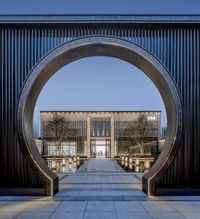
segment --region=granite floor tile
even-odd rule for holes
[[[82,191],[77,195],[82,196],[100,196],[100,191]]]
[[[181,212],[181,213],[185,218],[190,219],[199,219],[200,217],[200,216],[199,212]]]
[[[64,196],[78,196],[80,192],[81,191],[68,191],[64,190],[55,195],[55,197]]]
[[[26,212],[52,212],[57,208],[60,203],[60,201],[44,201],[42,202],[35,202],[30,205],[26,210]]]
[[[167,202],[163,202],[149,201],[141,201],[140,203],[142,204],[145,209],[149,212],[176,212],[176,209],[168,204]]]
[[[150,216],[154,219],[185,219],[185,218],[181,213],[177,212],[149,212]]]
[[[14,201],[12,202],[6,202],[8,203],[0,207],[0,212],[20,212],[26,210],[32,205],[38,202],[26,201],[27,202],[21,201]]]
[[[87,203],[86,201],[62,201],[64,202],[60,202],[62,203],[57,207],[56,212],[68,212],[85,211]]]
[[[84,219],[117,219],[117,217],[116,212],[85,212]],[[124,217],[123,219],[125,219]]]
[[[200,216],[200,204],[196,202],[188,201],[170,201],[172,202],[168,202],[170,206],[171,206],[177,210],[177,211],[184,212],[198,212]]]
[[[17,217],[18,215],[22,213],[23,212],[13,211],[0,211],[0,219],[13,219]]]
[[[151,217],[150,215],[145,212],[117,212],[117,219],[150,219]]]
[[[115,206],[117,212],[144,212],[145,210],[143,206],[137,201],[116,201],[114,202]]]
[[[84,212],[56,212],[52,214],[50,218],[51,219],[82,219],[84,215]]]
[[[86,212],[89,211],[97,212],[101,211],[99,212],[110,211],[115,211],[115,207],[113,201],[89,201],[86,208]]]
[[[101,191],[101,196],[122,196],[123,193],[120,191]]]
[[[50,212],[33,212],[35,213],[31,212],[23,212],[23,213],[19,215],[16,219],[48,219],[52,213]]]

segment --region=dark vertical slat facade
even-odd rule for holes
[[[183,106],[184,126],[183,135],[180,144],[180,148],[173,164],[160,179],[157,185],[158,188],[179,187],[200,187],[200,112],[199,108],[200,104],[200,69],[199,65],[200,59],[200,29],[199,24],[148,24],[142,23],[136,24],[128,23],[81,23],[59,24],[0,24],[0,56],[1,68],[0,66],[1,101],[0,105],[1,109],[0,119],[1,127],[0,164],[0,184],[1,188],[9,187],[12,188],[43,188],[43,183],[32,170],[22,154],[17,137],[16,122],[16,113],[17,105],[21,89],[30,71],[34,66],[43,56],[56,47],[71,40],[86,36],[114,36],[125,39],[139,45],[147,50],[161,61],[165,65],[175,82],[179,90]]]

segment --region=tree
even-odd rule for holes
[[[56,112],[52,115],[54,116],[48,121],[47,122],[44,128],[45,132],[46,132],[46,136],[49,136],[49,139],[55,142],[55,148],[56,146],[55,155],[60,156],[61,154],[61,149],[62,149],[61,145],[63,141],[66,137],[68,132],[68,124],[64,116]]]
[[[134,132],[135,140],[138,146],[139,146],[140,154],[144,154],[144,150],[145,140],[152,132],[153,127],[152,122],[148,120],[146,116],[143,114],[141,114],[136,120],[134,126]]]

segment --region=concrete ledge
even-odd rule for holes
[[[156,190],[156,195],[163,196],[170,196],[168,195],[177,196],[200,196],[200,189],[196,188],[191,188],[185,187],[187,188],[181,187],[183,188],[160,188]]]
[[[30,196],[44,196],[45,194],[45,189],[43,188],[0,188],[0,196],[6,196],[4,195],[9,196],[7,195],[12,196],[17,196],[15,195],[21,196],[25,196],[23,195]]]

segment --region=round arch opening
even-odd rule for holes
[[[181,103],[178,92],[169,72],[166,69],[156,58],[143,48],[128,41],[117,38],[109,37],[86,37],[63,44],[46,55],[35,67],[30,73],[28,78],[22,90],[18,106],[18,126],[17,128],[21,147],[30,164],[37,175],[44,181],[46,195],[52,195],[58,191],[58,178],[46,165],[38,151],[35,144],[32,127],[33,115],[35,104],[38,96],[41,90],[50,77],[58,70],[65,65],[82,58],[93,56],[108,56],[118,58],[128,62],[134,65],[143,71],[154,83],[161,95],[166,109],[168,129],[167,130],[165,145],[158,159],[148,172],[143,177],[143,189],[147,195],[156,195],[156,183],[173,160],[176,151],[177,151],[182,129],[182,118]]]

